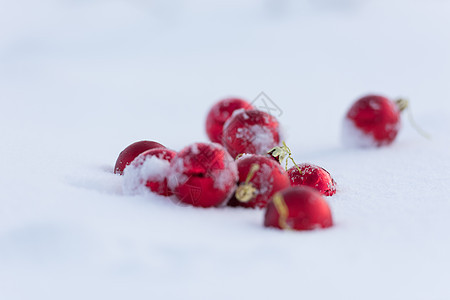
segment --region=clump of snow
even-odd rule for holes
[[[238,128],[236,134],[236,138],[247,142],[252,144],[255,148],[255,154],[265,154],[269,150],[278,144],[275,140],[272,132],[269,128],[259,125],[252,125],[246,127]]]
[[[255,176],[256,183],[260,187],[258,191],[257,189],[257,194],[264,195],[271,192],[273,189],[273,185],[274,179],[272,175],[272,166],[269,165],[265,163],[262,163],[258,172],[261,176]]]
[[[169,173],[170,166],[170,162],[166,160],[159,158],[155,156],[146,156],[144,157],[137,157],[130,165],[125,168],[123,178],[123,184],[122,186],[124,194],[128,195],[132,195],[146,193],[150,191],[145,185],[147,181],[162,181],[166,178]]]
[[[244,158],[249,157],[255,155],[253,154],[247,153],[243,153],[239,155],[236,159],[236,161],[237,161]]]
[[[197,143],[195,143],[190,146],[190,151],[194,154],[196,155],[199,154],[199,151]]]
[[[223,151],[224,153],[223,158],[223,169],[213,169],[212,174],[214,181],[214,188],[224,191],[230,188],[230,185],[238,181],[238,171],[236,163],[232,157],[228,153],[224,148]]]
[[[229,125],[232,119],[234,119],[234,117],[242,112],[243,112],[247,111],[243,108],[239,108],[239,109],[234,110],[231,115],[225,122],[223,128],[224,132]],[[248,114],[244,113],[244,118],[248,119]]]
[[[366,133],[356,127],[353,121],[347,118],[344,118],[341,135],[341,139],[344,145],[350,147],[376,147],[377,143],[373,136],[369,133]]]
[[[185,166],[184,162],[182,158],[178,156],[175,156],[172,161],[169,169],[167,178],[168,180],[168,185],[169,189],[174,190],[178,185],[183,184],[190,178],[188,176],[184,174],[185,172]]]

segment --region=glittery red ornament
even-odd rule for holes
[[[147,150],[157,148],[166,148],[159,143],[152,141],[138,141],[126,147],[119,155],[116,162],[114,169],[114,173],[122,175],[124,170],[126,166],[130,164],[138,155]]]
[[[278,191],[290,186],[290,184],[288,176],[281,165],[276,161],[266,156],[260,155],[245,155],[236,161],[238,169],[239,177],[238,187],[234,196],[228,203],[229,206],[241,206],[251,208],[262,208],[266,206],[272,195]]]
[[[182,202],[196,206],[205,207],[219,206],[227,201],[235,190],[238,177],[236,163],[224,148],[220,144],[195,143],[181,150],[171,163],[171,171],[169,179],[169,186],[178,199]]]
[[[164,196],[169,196],[172,194],[168,187],[167,181],[167,177],[169,174],[171,160],[176,156],[176,152],[165,148],[155,148],[143,152],[134,159],[131,164],[126,167],[124,171],[124,176],[123,189],[126,194],[136,194],[143,193],[144,189],[149,189],[151,191]]]
[[[245,109],[243,110],[253,109],[252,105],[244,100],[236,98],[228,98],[218,102],[212,106],[207,116],[206,123],[206,131],[209,138],[213,142],[222,143],[222,135],[224,123],[232,116],[233,112],[239,109]]]
[[[400,128],[400,112],[407,107],[407,101],[403,100],[398,100],[394,102],[384,97],[376,95],[369,95],[360,99],[353,104],[349,110],[346,116],[343,129],[343,142],[352,146],[368,147],[373,146],[377,147],[391,144],[396,137]]]
[[[242,153],[255,154],[266,154],[269,150],[280,142],[280,131],[279,124],[275,117],[265,112],[257,110],[248,110],[244,111],[238,111],[230,118],[225,122],[223,133],[223,143],[230,154],[234,157]]]
[[[267,206],[264,221],[264,226],[269,227],[273,227],[281,229],[300,230],[308,230],[331,227],[333,223],[330,209],[326,201],[319,192],[309,187],[301,187],[297,186],[285,189],[275,194]]]
[[[333,196],[336,192],[336,183],[328,171],[318,166],[313,165],[304,163],[296,166],[291,167],[287,172],[289,176],[290,180],[292,186],[308,186],[314,188],[322,194],[326,196]]]

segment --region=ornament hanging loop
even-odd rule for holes
[[[397,107],[400,112],[407,110],[407,113],[408,119],[413,128],[417,131],[420,135],[429,140],[431,140],[431,136],[420,127],[415,121],[412,115],[408,100],[400,98],[394,101]]]
[[[394,101],[399,111],[402,112],[407,108],[409,107],[409,101],[405,99],[399,98],[401,99],[398,99]]]
[[[289,214],[289,210],[285,202],[283,197],[280,193],[276,193],[273,197],[273,203],[279,215],[279,224],[280,228],[285,229],[291,229],[291,228],[287,223],[287,219]]]
[[[240,184],[235,193],[235,196],[237,200],[244,203],[250,201],[255,195],[257,190],[250,181],[254,176],[256,172],[260,169],[260,165],[255,163],[251,165],[249,172],[244,183]]]
[[[292,156],[292,153],[290,149],[286,144],[284,140],[281,146],[277,146],[268,151],[268,154],[278,159],[281,165],[285,159],[285,169],[287,172],[288,168],[288,158],[289,158],[298,170],[301,175],[303,173],[302,172],[300,168],[295,161]]]

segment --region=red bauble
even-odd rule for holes
[[[347,114],[344,122],[343,135],[343,142],[351,146],[368,147],[375,146],[377,147],[391,144],[396,137],[400,128],[400,113],[403,108],[401,100],[394,102],[384,97],[376,95],[369,95],[360,99],[353,104]]]
[[[235,98],[229,98],[220,101],[212,106],[207,116],[206,123],[206,131],[209,138],[212,142],[222,143],[222,135],[224,123],[232,116],[233,112],[239,109],[245,109],[243,110],[253,109],[252,105],[245,101],[241,99]]]
[[[147,150],[157,148],[166,148],[159,143],[152,141],[139,141],[130,145],[123,150],[119,155],[116,162],[114,169],[114,173],[122,175],[125,167],[129,165],[138,155]]]
[[[230,154],[234,157],[242,153],[255,154],[264,154],[280,142],[280,131],[279,124],[276,118],[265,112],[257,110],[247,110],[245,111],[236,111],[231,118],[226,121],[223,132],[223,143]]]
[[[245,155],[236,161],[239,175],[239,183],[234,197],[228,203],[229,206],[240,206],[252,208],[262,208],[266,206],[273,194],[291,185],[287,174],[278,162],[266,156],[258,155]]]
[[[220,144],[195,143],[181,150],[171,163],[171,175],[169,179],[169,186],[180,201],[194,206],[207,207],[218,206],[224,203],[230,198],[236,187],[238,176],[236,163],[224,148]]]
[[[138,194],[148,190],[164,196],[169,196],[172,194],[168,187],[167,179],[170,169],[170,161],[176,156],[176,152],[165,148],[156,148],[145,151],[136,157],[132,162],[132,163],[125,168],[124,173],[123,189],[126,194]]]
[[[297,186],[288,188],[274,195],[270,203],[267,205],[264,222],[264,226],[269,227],[273,227],[281,229],[304,230],[308,230],[331,227],[333,224],[331,212],[327,203],[320,193],[309,187],[301,187]]]
[[[301,165],[291,167],[287,172],[289,176],[290,180],[292,186],[308,186],[314,188],[322,194],[326,196],[333,196],[336,192],[336,183],[331,176],[329,172],[322,168],[311,164],[299,164]]]

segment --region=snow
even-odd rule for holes
[[[270,166],[266,163],[262,163],[260,166],[260,171],[259,171],[261,175],[255,179],[259,179],[259,182],[255,181],[261,188],[257,190],[257,194],[265,194],[268,192],[273,191],[273,183],[274,179],[269,175],[272,174],[272,170]]]
[[[177,156],[175,156],[172,161],[171,163],[171,167],[169,171],[168,180],[168,187],[172,190],[174,190],[177,186],[185,183],[189,178],[185,173],[185,168],[184,161],[181,157]]]
[[[348,147],[361,147],[365,148],[376,147],[377,143],[375,139],[371,134],[367,134],[357,127],[353,121],[347,118],[344,118],[342,125],[341,139],[343,144]]]
[[[138,156],[133,162],[125,168],[123,178],[123,191],[125,195],[146,194],[149,192],[149,188],[145,185],[147,181],[159,182],[163,183],[165,178],[169,175],[170,169],[170,162],[161,158],[157,156],[150,156],[142,157]]]
[[[195,155],[198,155],[200,152],[198,148],[198,145],[195,143],[189,146],[190,152],[191,152]]]
[[[214,179],[214,188],[224,191],[228,189],[231,182],[238,182],[238,171],[237,166],[234,160],[222,146],[219,147],[224,151],[224,156],[222,160],[222,163],[224,167],[223,169],[213,169],[211,175]],[[231,198],[233,190],[232,188],[232,193],[230,190],[230,194],[227,199]]]
[[[450,153],[450,89],[450,35],[450,1],[371,0],[187,1],[146,1],[0,0],[0,131],[2,166],[0,181],[0,299],[279,299],[292,297],[322,299],[449,299],[450,254]],[[334,228],[309,232],[283,232],[262,227],[264,211],[230,208],[204,209],[178,205],[161,196],[129,196],[122,193],[123,178],[112,173],[117,154],[134,141],[150,138],[178,151],[195,141],[207,141],[203,123],[213,102],[231,94],[251,99],[263,91],[284,111],[279,118],[289,136],[287,142],[298,164],[307,161],[326,167],[338,184],[337,194],[327,198],[333,212]],[[407,95],[417,123],[432,135],[431,142],[422,137],[405,121],[396,141],[388,147],[361,149],[344,148],[340,142],[341,122],[351,102],[368,93],[379,93],[394,98]]]
[[[247,127],[238,128],[236,132],[236,138],[245,141],[251,141],[251,143],[255,148],[256,154],[264,154],[275,146],[277,145],[274,139],[274,133],[268,128],[264,126],[258,125],[245,126]]]

